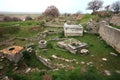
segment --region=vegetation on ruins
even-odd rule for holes
[[[77,13],[73,15],[67,13],[63,15],[60,14],[58,9],[54,6],[49,6],[42,15],[38,15],[37,19],[33,19],[30,15],[25,18],[25,21],[21,21],[18,17],[13,17],[5,16],[3,22],[0,22],[0,50],[5,48],[9,46],[12,46],[8,43],[14,43],[13,45],[17,45],[22,46],[26,49],[23,52],[23,56],[20,61],[16,64],[3,57],[0,56],[0,80],[7,76],[10,80],[120,80],[120,54],[114,49],[105,42],[99,35],[100,34],[90,34],[88,29],[87,31],[87,26],[90,22],[94,21],[96,23],[106,19],[110,22],[110,18],[114,15],[114,12],[119,14],[120,8],[120,1],[115,2],[111,5],[106,6],[106,11],[97,11],[102,7],[103,3],[101,0],[91,0],[88,5],[88,9],[93,10],[94,15],[88,14],[83,14]],[[76,40],[77,41],[84,42],[88,44],[87,50],[89,51],[89,54],[85,55],[79,54],[72,54],[64,48],[60,48],[57,43],[58,43],[58,41],[67,40],[66,43],[70,42],[67,39],[72,38]],[[74,36],[65,37],[64,35],[63,26],[59,25],[59,23],[62,24],[67,20],[75,23],[80,24],[84,27],[84,35],[82,36]],[[39,58],[41,55],[45,61],[52,62],[54,66],[55,64],[57,67],[55,70],[51,69],[47,66],[45,66]],[[38,47],[40,46],[39,41],[42,40],[46,41],[45,47],[43,48]],[[120,29],[120,26],[112,25],[114,24],[110,23],[110,26]],[[79,46],[78,44],[74,43],[71,45],[76,47]],[[58,27],[54,26],[50,26],[50,24],[53,24],[56,23],[55,25],[58,25]],[[110,10],[108,9],[111,9],[115,12],[109,11]],[[79,18],[78,17],[82,15],[82,16],[83,17]],[[72,39],[71,42],[75,42]],[[46,26],[47,23],[51,23],[49,24]],[[32,50],[29,52],[30,48]],[[99,26],[94,26],[97,27]]]
[[[38,42],[36,41],[26,41],[25,39],[15,40],[13,41],[17,44],[15,45],[19,45],[23,46],[28,43],[32,42],[35,44],[33,49],[38,51],[39,55],[44,56],[44,57],[49,59],[55,63],[59,63],[66,65],[70,65],[70,67],[66,69],[60,69],[57,71],[52,71],[50,70],[46,67],[37,59],[35,55],[35,51],[31,52],[33,53],[29,53],[26,51],[22,54],[24,54],[24,59],[21,60],[18,64],[19,66],[17,70],[15,71],[12,70],[16,67],[14,67],[14,63],[9,63],[8,66],[10,68],[5,67],[4,70],[4,74],[10,78],[11,78],[14,80],[48,80],[77,80],[75,79],[80,80],[78,79],[85,80],[119,80],[119,74],[115,72],[115,70],[119,69],[120,64],[118,64],[120,59],[119,56],[119,55],[116,57],[110,55],[109,53],[112,52],[117,53],[113,48],[106,44],[99,36],[94,34],[90,34],[84,33],[84,36],[80,37],[68,37],[70,38],[74,38],[82,42],[84,42],[88,43],[88,49],[90,52],[91,53],[85,56],[80,54],[73,55],[75,54],[70,54],[67,50],[59,48],[57,45],[57,41],[53,41],[51,40],[57,37],[58,38],[65,38],[65,37],[62,31],[61,33],[53,34],[48,34],[46,38],[44,39],[48,41],[47,47],[46,49],[42,49],[38,48]],[[42,20],[36,21],[38,20],[32,20],[34,21],[30,21],[6,22],[0,22],[0,28],[7,28],[2,32],[7,32],[6,30],[13,30],[9,32],[11,33],[4,33],[2,37],[1,36],[1,41],[5,41],[4,40],[9,38],[10,37],[21,37],[29,39],[29,38],[34,39],[35,39],[35,36],[38,35],[39,32],[42,32],[46,30],[51,31],[59,31],[64,29],[62,28],[56,28],[43,25],[45,24]],[[96,15],[85,14],[82,19],[77,21],[77,23],[80,23],[85,26],[83,27],[85,28],[88,21],[89,21],[92,19],[96,18]],[[55,55],[62,58],[71,59],[75,59],[80,63],[78,64],[74,63],[76,62],[70,63],[66,62],[55,59],[50,56]],[[27,74],[26,74],[22,72],[25,68],[26,70],[25,65],[26,65],[32,69],[37,68],[41,70],[42,71],[31,72]],[[103,74],[105,69],[106,69],[110,70],[112,75],[111,76],[107,76]],[[20,25],[18,31],[19,32],[13,33],[16,28],[14,28],[15,26],[12,25],[18,24]],[[106,62],[104,62],[100,59],[104,57],[105,57],[109,60]],[[89,62],[93,62],[93,66],[87,65]],[[7,46],[2,46],[0,47],[1,49],[5,47]],[[39,30],[34,30],[36,29],[36,25]],[[9,29],[11,25],[12,26],[14,26],[10,29]],[[86,64],[81,64],[83,62]],[[2,64],[6,65],[3,63],[2,63]],[[74,69],[73,67],[74,65]]]
[[[32,17],[28,16],[24,19],[27,20],[32,20]]]

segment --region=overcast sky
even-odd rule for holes
[[[90,10],[86,10],[88,2],[92,1],[90,0],[0,0],[0,11],[15,12],[43,12],[48,6],[53,5],[54,5],[59,9],[60,13],[75,13],[79,11],[83,13],[87,13],[91,11]],[[104,6],[107,5],[111,4],[116,1],[119,1],[117,0],[101,0],[104,2]]]

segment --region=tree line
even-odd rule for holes
[[[91,10],[93,11],[93,13],[97,11],[98,10],[103,7],[103,1],[99,0],[93,0],[88,3],[88,8],[86,9]],[[115,2],[110,5],[105,6],[105,8],[108,12],[109,10],[114,12],[116,13],[119,13],[120,11],[120,1],[119,0]]]
[[[92,10],[93,12],[91,13],[94,13],[98,11],[99,9],[103,8],[103,4],[104,2],[100,0],[93,0],[89,2],[87,6],[87,10]],[[53,6],[49,6],[43,13],[44,16],[47,16],[58,17],[60,13],[59,12],[58,8],[56,8],[56,7],[52,5]],[[111,11],[115,13],[119,13],[120,11],[120,1],[119,0],[115,2],[110,5],[108,5],[104,7],[106,11]]]

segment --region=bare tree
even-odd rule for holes
[[[108,11],[109,11],[110,5],[106,5],[108,6],[105,6],[105,10]]]
[[[103,1],[99,0],[92,0],[92,1],[88,3],[88,8],[86,9],[93,10],[93,13],[100,9],[102,7],[103,3]]]
[[[59,10],[54,6],[49,6],[45,11],[43,14],[45,15],[43,16],[45,16],[58,17],[59,15]]]
[[[115,13],[119,13],[120,11],[120,1],[118,1],[114,2],[111,6],[111,8]]]

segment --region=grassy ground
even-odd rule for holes
[[[84,17],[82,19],[77,21],[78,25],[79,23],[84,26],[92,19],[95,18],[95,15],[86,14],[85,16],[84,14]]]
[[[48,70],[47,72],[33,72],[28,74],[18,73],[13,73],[12,69],[12,65],[9,69],[8,67],[4,69],[6,71],[6,75],[7,75],[14,78],[16,80],[43,80],[45,74],[48,74],[52,76],[53,78],[53,80],[90,80],[97,80],[99,79],[94,78],[82,79],[82,76],[86,77],[84,76],[87,75],[91,75],[88,77],[95,75],[95,76],[99,75],[95,72],[97,72],[103,73],[104,70],[109,70],[113,75],[115,71],[116,70],[120,70],[120,57],[119,53],[116,52],[113,48],[108,45],[102,40],[100,38],[98,35],[90,34],[86,34],[85,32],[84,36],[80,37],[68,37],[70,38],[74,38],[81,41],[82,42],[86,42],[88,45],[89,46],[88,49],[90,53],[87,55],[75,54],[77,55],[72,54],[66,50],[64,49],[59,48],[57,45],[57,41],[49,41],[49,44],[53,47],[49,47],[45,50],[41,49],[38,48],[38,42],[33,42],[36,44],[35,47],[35,48],[39,53],[41,55],[52,60],[52,62],[67,65],[74,66],[76,71],[72,70],[67,71],[61,70],[53,72],[54,71],[49,71],[44,65],[37,60],[33,54],[28,61],[26,58],[24,61],[28,66],[29,67],[35,68],[44,69]],[[32,30],[32,31],[30,30],[31,28],[39,25],[41,23],[38,21],[26,21],[24,22],[2,22],[0,23],[0,27],[5,27],[16,24],[20,24],[21,25],[21,29],[18,33],[14,34],[6,34],[6,36],[9,35],[13,37],[15,36],[22,37],[33,37],[38,33],[45,30],[54,30],[58,31],[63,29],[61,28],[52,28],[46,27],[42,28],[41,26],[41,30],[37,31]],[[76,59],[79,64],[74,63],[70,63],[63,61],[58,60],[51,57],[53,54],[59,56],[57,57],[62,57],[68,59]],[[83,76],[82,73],[84,70],[86,71],[90,66],[87,65],[88,62],[92,62],[93,63],[92,65],[96,68],[94,72],[90,71],[91,74],[86,73]],[[59,33],[59,34],[48,35],[46,39],[47,41],[56,37],[63,37],[64,39],[63,33]],[[85,24],[86,24],[89,19],[94,18],[94,16],[88,15],[86,15],[81,21],[80,19],[80,23]],[[19,40],[15,40],[16,44],[22,46],[30,42],[23,41]],[[99,74],[104,78],[102,79],[101,78],[98,80],[119,80],[120,79],[105,79],[106,75],[105,77],[103,74]],[[110,55],[110,51],[119,55],[117,57]],[[107,58],[107,61],[102,61],[102,58]],[[82,61],[86,62],[84,63],[86,64],[81,64]],[[68,78],[69,76],[73,76],[69,78]],[[4,40],[3,38],[2,42]],[[78,67],[79,69],[79,70],[77,69]],[[77,77],[80,76],[81,76],[81,77]],[[120,76],[115,76],[118,77]],[[77,74],[76,72],[77,70]],[[80,74],[82,75],[78,75]],[[95,56],[92,56],[93,55]]]
[[[38,48],[36,49],[38,50],[40,55],[45,56],[43,57],[51,59],[53,63],[57,63],[67,65],[73,66],[76,68],[74,69],[79,68],[81,73],[82,73],[81,71],[87,70],[90,66],[87,65],[88,62],[93,62],[92,66],[93,65],[96,69],[95,69],[95,73],[92,73],[93,74],[97,76],[97,74],[94,74],[97,73],[98,73],[100,77],[101,76],[103,77],[99,79],[101,80],[105,80],[103,79],[107,80],[108,79],[115,80],[117,79],[112,79],[103,75],[104,70],[109,70],[113,76],[114,74],[116,70],[120,70],[120,63],[119,65],[120,61],[119,62],[120,58],[120,57],[119,53],[116,52],[113,48],[108,45],[104,41],[100,39],[99,35],[89,34],[84,34],[84,36],[80,37],[68,37],[70,38],[74,38],[83,42],[89,43],[87,44],[89,45],[88,50],[91,52],[87,55],[75,54],[77,55],[72,54],[66,50],[64,49],[59,48],[57,45],[57,41],[50,41],[48,42],[52,44],[52,48],[50,47],[47,48],[47,50],[43,50]],[[61,60],[54,59],[51,57],[53,54],[59,56],[57,57],[62,57],[68,59],[76,59],[79,63],[80,64],[72,63],[68,63],[64,61],[59,61]],[[33,75],[33,80],[36,79],[43,79],[43,76],[38,78],[38,77],[40,73],[34,73],[29,75],[32,77]],[[48,40],[52,38],[58,37],[62,35],[62,33],[58,34],[56,34],[47,36],[46,40]],[[70,71],[64,73],[64,78],[60,78],[60,80],[66,80],[65,76],[67,75],[68,76],[70,74],[72,75],[75,74]],[[63,72],[62,74],[58,72],[48,72],[49,75],[60,74],[56,76],[62,76]],[[116,57],[112,55],[110,55],[110,51],[111,52],[118,54],[119,55]],[[102,58],[107,58],[107,61],[102,61]],[[81,64],[82,61],[86,62],[84,63],[86,64]],[[46,28],[43,30],[49,29],[51,28]],[[118,74],[114,76],[113,77],[117,76],[118,79],[118,75]],[[94,80],[98,80],[99,76],[97,79],[92,79]],[[76,80],[75,78],[71,80]],[[52,80],[56,80],[58,79],[54,79]],[[91,56],[94,55],[94,57]],[[69,80],[71,79],[66,79]],[[36,76],[34,75],[38,75]],[[80,79],[82,79],[81,77]],[[57,29],[58,31],[58,28]]]
[[[22,21],[18,22],[0,22],[0,27],[8,27],[18,24],[20,25],[20,29],[22,29],[17,33],[12,35],[15,36],[28,37],[34,36],[35,34],[39,32],[40,31],[33,31],[31,30],[30,32],[30,28],[37,26],[38,26],[42,27],[40,26],[41,22],[39,21],[27,21],[23,22],[25,21]]]
[[[11,14],[5,14],[3,15],[8,16],[14,17],[14,16],[19,17],[23,16],[21,17],[32,16],[30,17],[35,18],[41,15],[40,13],[36,14],[23,14],[25,13],[21,14],[20,13],[18,14],[13,13]]]
[[[19,24],[20,26],[20,30],[18,32],[14,33],[4,34],[4,35],[0,37],[0,40],[1,42],[13,37],[20,37],[29,38],[33,37],[39,32],[42,30],[42,26],[40,24],[42,23],[39,21],[27,21],[23,22],[21,21],[19,22],[0,22],[0,27],[9,27],[13,25]],[[28,67],[35,68],[39,68],[40,70],[43,69],[48,69],[47,67],[42,64],[42,63],[37,60],[39,59],[36,59],[35,55],[31,55],[30,59],[22,59],[22,61],[20,61],[18,68],[18,69],[15,73],[14,70],[15,67],[13,62],[5,61],[7,60],[5,58],[2,63],[1,61],[0,64],[1,65],[5,66],[4,67],[4,69],[2,70],[0,70],[0,80],[1,78],[1,74],[7,75],[11,77],[12,75],[12,78],[15,74],[17,77],[21,74],[21,76],[25,75],[26,74],[22,74],[22,71],[27,68],[23,66],[25,65],[23,64],[27,64]],[[16,39],[12,41],[15,42],[15,45],[20,46],[24,46],[29,43],[32,43],[29,41],[27,41]],[[6,45],[2,45],[1,47],[0,45],[0,49],[7,48],[5,47],[10,47]],[[40,30],[33,30],[35,26],[39,26]],[[20,73],[18,76],[16,72],[20,72]],[[0,58],[1,60],[1,56]],[[7,62],[7,64],[5,63]],[[17,80],[16,78],[15,80]]]
[[[102,40],[101,41],[98,35],[88,34],[84,34],[84,36],[82,37],[72,37],[70,38],[74,38],[83,42],[89,43],[88,44],[89,46],[88,51],[89,49],[90,53],[89,55],[84,55],[84,56],[80,54],[76,54],[76,55],[69,53],[67,50],[59,48],[57,45],[57,41],[51,41],[51,43],[53,47],[54,48],[48,48],[48,50],[44,52],[45,51],[41,49],[37,49],[40,51],[40,55],[42,55],[48,58],[52,58],[50,57],[54,54],[60,57],[62,57],[70,59],[77,59],[78,63],[79,62],[83,61],[87,63],[87,62],[91,62],[89,61],[93,62],[93,66],[94,65],[101,70],[107,69],[111,70],[120,69],[119,66],[118,62],[119,62],[120,59],[118,55],[118,57],[115,57],[109,54],[111,52],[117,53],[113,48],[108,45]],[[49,35],[47,39],[57,37],[58,37],[62,34],[57,34],[59,35]],[[108,59],[108,61],[106,62],[102,61],[102,57],[103,59],[104,57]],[[81,66],[83,65],[76,65],[75,63],[71,63],[70,65]],[[58,60],[53,60],[53,62],[61,62]],[[61,63],[65,64],[67,63],[63,62]],[[90,56],[93,55],[94,55],[94,57]],[[112,65],[112,64],[116,64],[117,65]],[[104,66],[99,66],[102,65]]]

